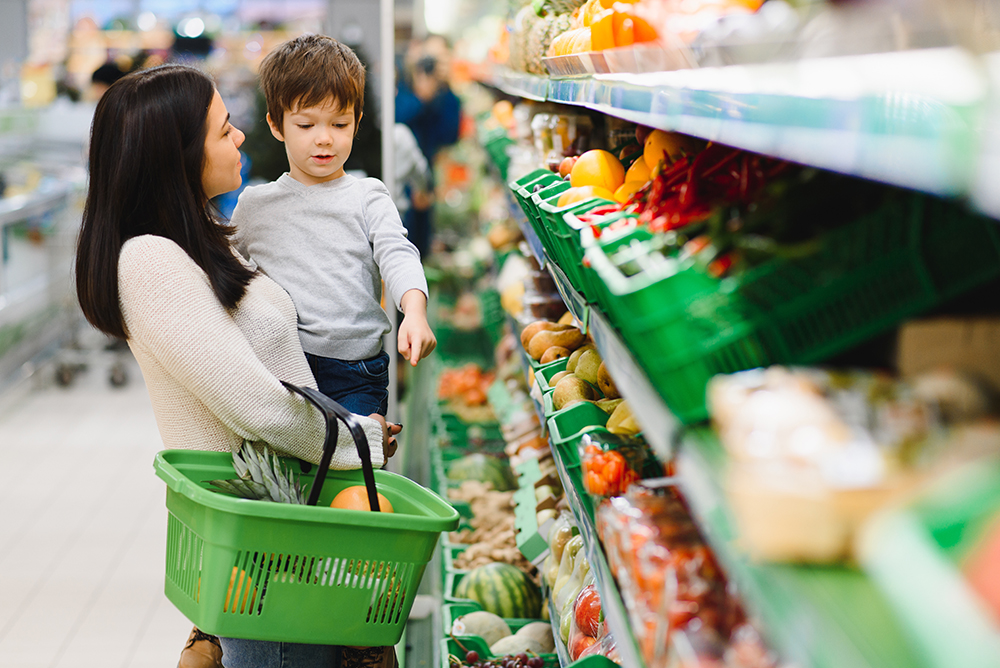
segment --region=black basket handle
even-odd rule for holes
[[[314,389],[294,385],[281,380],[282,385],[289,390],[301,395],[320,410],[326,421],[326,431],[321,460],[306,504],[316,506],[334,452],[337,446],[339,431],[338,418],[345,422],[353,438],[360,457],[370,508],[375,511],[380,511],[369,445],[363,427],[355,415],[336,402]]]

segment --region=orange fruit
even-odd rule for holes
[[[557,202],[558,207],[564,206],[596,197],[614,201],[614,193],[609,189],[598,186],[580,186],[578,187],[572,187],[563,192]]]
[[[636,192],[641,189],[646,185],[647,181],[627,181],[615,191],[613,196],[615,201],[624,204]]]
[[[669,164],[680,157],[685,153],[692,151],[696,145],[693,140],[683,135],[658,129],[650,133],[645,142],[643,158],[648,168],[652,171],[660,161],[666,157]]]
[[[600,149],[592,149],[579,156],[570,173],[570,182],[573,187],[586,186],[593,186],[600,187],[612,192],[618,188],[625,180],[625,170],[620,160],[608,151]]]
[[[513,114],[513,106],[511,102],[507,100],[500,100],[493,105],[492,112],[493,117],[504,127],[511,127],[514,121]]]
[[[651,171],[644,158],[642,159],[636,159],[626,172],[624,179],[626,183],[632,181],[638,181],[643,183],[648,182],[651,178]]]
[[[371,509],[368,499],[367,490],[364,485],[357,485],[346,488],[336,495],[331,503],[331,507],[341,509],[370,511]],[[384,495],[377,493],[379,503],[381,511],[390,513],[394,512],[392,505]]]

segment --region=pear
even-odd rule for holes
[[[570,350],[574,350],[581,345],[584,339],[583,333],[577,328],[570,327],[562,330],[542,330],[533,335],[528,344],[527,351],[532,359],[539,360],[548,348],[556,345]]]
[[[565,370],[555,373],[549,380],[548,384],[550,388],[554,388],[564,377],[571,375],[571,372]]]
[[[571,354],[570,350],[561,346],[550,346],[539,359],[540,364],[546,364],[555,360],[565,358]]]
[[[602,362],[597,373],[597,385],[606,398],[613,399],[621,397],[614,382],[603,361]]]
[[[568,359],[567,366],[567,370],[571,372],[575,371],[577,362],[584,351],[594,348],[589,344],[585,344],[573,351],[573,352]]]
[[[531,339],[537,332],[544,330],[550,330],[567,327],[557,323],[545,320],[539,320],[528,324],[521,332],[520,337],[522,347],[526,350]]]
[[[602,363],[602,358],[596,349],[591,349],[582,353],[578,359],[574,371],[575,374],[595,386],[598,384],[598,371]]]
[[[605,398],[595,402],[595,405],[610,416],[622,401],[625,401],[621,398]]]
[[[574,315],[568,311],[562,315],[557,322],[558,324],[567,325],[574,325]]]
[[[552,399],[555,410],[560,410],[573,404],[582,401],[592,401],[596,399],[596,393],[595,388],[581,378],[573,375],[569,375],[558,382],[553,391]]]
[[[622,401],[615,409],[609,418],[606,427],[611,433],[622,435],[635,435],[640,433],[641,429],[635,419],[627,402]]]

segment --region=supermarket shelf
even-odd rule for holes
[[[582,326],[583,330],[586,331],[588,327],[589,314],[591,310],[590,306],[586,301],[571,285],[569,280],[561,269],[552,262],[548,262],[546,266],[549,272],[553,277],[558,291],[563,299],[564,304]]]
[[[553,447],[552,451],[559,477],[578,528],[583,537],[586,554],[601,600],[601,606],[608,628],[615,638],[622,665],[632,668],[645,668],[645,664],[635,639],[626,609],[607,561],[594,525],[579,495],[580,493],[569,474],[565,463],[559,455],[558,448]],[[539,417],[544,423],[545,419],[543,410],[539,410]]]
[[[533,256],[540,266],[544,267],[547,261],[545,255],[544,248],[540,239],[537,234],[531,226],[524,212],[510,194],[509,189],[507,197],[512,218],[516,221],[518,226],[528,245]]]
[[[791,664],[813,668],[920,668],[923,664],[908,643],[884,600],[865,576],[858,571],[841,567],[813,567],[751,564],[739,550],[734,526],[720,486],[725,466],[725,452],[708,429],[685,434],[625,344],[597,307],[586,305],[561,270],[550,263],[549,270],[569,306],[584,304],[589,330],[618,387],[643,427],[643,435],[664,462],[676,453],[677,476],[697,522],[731,580],[736,583],[747,608],[760,622],[769,640]],[[593,527],[578,498],[569,499],[588,547],[601,551]],[[568,495],[573,493],[566,472],[557,457],[557,465]],[[601,583],[601,571],[595,571],[602,593],[609,588]]]
[[[490,83],[510,94],[580,106],[642,124],[673,130],[788,160],[941,195],[968,194],[975,178],[980,124],[990,85],[981,60],[959,47],[804,60],[790,63],[693,69],[637,74],[615,74],[548,80],[502,71],[495,74]]]
[[[793,665],[815,668],[920,668],[926,665],[904,634],[887,603],[863,572],[841,566],[807,566],[752,563],[739,549],[737,535],[721,486],[725,473],[726,454],[710,429],[692,431],[683,438],[676,462],[678,479],[693,516],[730,579],[735,583],[747,611],[758,620],[772,645]]]
[[[635,416],[643,428],[643,435],[661,461],[669,461],[675,449],[674,441],[680,425],[653,387],[641,366],[599,309],[587,303],[573,287],[564,273],[555,264],[549,263],[549,270],[565,302],[578,320],[585,325],[611,374],[620,393],[629,403]]]

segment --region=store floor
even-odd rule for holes
[[[163,595],[166,518],[163,483],[154,475],[152,461],[161,444],[139,369],[129,357],[129,383],[123,388],[111,388],[105,369],[97,365],[78,376],[69,388],[57,387],[46,373],[0,395],[0,667],[10,668],[173,668],[191,626]]]

